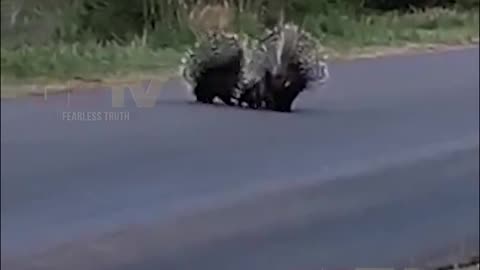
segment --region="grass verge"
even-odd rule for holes
[[[27,84],[57,84],[77,78],[88,79],[100,79],[107,83],[122,80],[145,78],[163,79],[172,74],[176,68],[181,53],[174,49],[155,49],[146,41],[136,40],[127,45],[112,43],[100,46],[95,43],[58,44],[40,47],[25,47],[14,50],[2,48],[1,54],[2,98],[20,96],[29,92]],[[438,47],[477,44],[479,37],[479,10],[467,10],[463,11],[438,8],[406,14],[401,14],[394,12],[384,14],[355,17],[342,15],[316,16],[306,16],[304,26],[321,40],[333,58],[352,58],[396,53],[418,49],[434,49]]]

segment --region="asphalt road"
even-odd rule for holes
[[[186,100],[191,99],[178,81],[171,81],[161,89],[156,105],[150,108],[139,108],[128,94],[123,108],[112,108],[111,91],[73,93],[67,107],[65,96],[49,96],[45,102],[41,97],[1,102],[1,227],[2,269],[12,270],[43,269],[197,269],[302,269],[372,267],[417,267],[454,260],[478,252],[479,218],[479,50],[475,48],[432,54],[384,58],[331,64],[331,79],[323,89],[302,94],[295,104],[297,111],[290,114],[193,104]],[[99,112],[97,121],[74,121],[68,112]],[[128,112],[128,120],[107,121],[103,112]]]

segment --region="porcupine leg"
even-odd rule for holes
[[[250,88],[247,94],[246,99],[247,106],[251,109],[258,109],[257,102],[256,92],[254,88],[251,89]]]
[[[281,98],[279,102],[278,110],[281,112],[290,112],[292,111],[292,107],[294,100],[298,97],[299,93],[300,92],[293,92],[295,93],[290,93]]]
[[[275,107],[272,101],[270,100],[266,100],[265,103],[265,108],[268,110],[275,110]]]
[[[294,101],[298,96],[300,93],[306,86],[305,82],[299,78],[294,78],[291,82],[280,96],[276,96],[277,104],[277,111],[284,112],[291,112],[292,110],[292,105]]]
[[[231,95],[229,94],[220,94],[222,95],[218,95],[219,99],[224,103],[229,106],[233,106],[234,104],[231,98]]]
[[[215,98],[215,94],[212,90],[212,85],[213,87],[214,83],[207,75],[209,74],[206,74],[199,79],[198,83],[194,90],[194,95],[196,96],[196,100],[199,102],[209,104],[213,104],[214,98]]]
[[[213,104],[213,99],[215,98],[201,96],[197,96],[197,101],[203,103],[209,104]]]
[[[255,98],[251,96],[250,96],[247,102],[247,104],[248,108],[253,109],[258,109],[258,105]]]
[[[237,100],[237,106],[241,107],[242,109],[243,107],[243,103],[247,102],[246,101],[245,97],[245,93],[242,93]]]
[[[246,103],[248,107],[252,109],[256,109],[255,99],[254,94],[255,88],[250,87],[245,89],[244,89],[240,96],[238,100],[238,106],[242,107],[243,109],[243,104]]]
[[[291,111],[291,107],[292,101],[293,101],[289,95],[285,96],[282,96],[277,98],[278,102],[277,102],[274,110],[280,112],[289,112]]]
[[[272,96],[268,95],[270,96],[265,97],[265,101],[264,99],[266,109],[269,110],[276,110],[276,106],[277,107]]]
[[[208,104],[212,104],[214,99],[214,96],[209,93],[205,91],[201,91],[201,89],[196,89],[195,94],[197,102],[205,103]]]
[[[196,93],[196,98],[197,102],[205,103],[208,104],[212,104],[215,96],[211,95],[210,95],[207,93],[203,93],[199,92],[201,93]]]
[[[258,109],[259,107],[258,103],[256,101],[252,101],[248,104],[249,108],[254,109]]]
[[[277,110],[277,111],[282,112],[289,112],[293,111],[291,109],[291,103],[283,103],[285,104],[280,104],[282,105],[278,107]]]
[[[278,101],[277,100],[278,98],[276,94],[272,91],[273,87],[272,80],[272,76],[270,72],[267,72],[265,76],[265,93],[263,94],[263,98],[265,105],[266,110],[276,111],[277,109],[278,104],[277,106]]]
[[[216,96],[225,104],[229,106],[233,106],[235,105],[232,99],[235,97],[235,85],[236,77],[225,73],[224,78],[221,78],[217,79],[217,83],[219,83],[215,86],[221,91],[216,92]]]
[[[254,92],[252,96],[252,103],[254,103],[255,110],[256,109],[261,109],[263,106],[264,100],[265,102],[264,92],[262,88],[262,85],[257,85],[254,90]]]

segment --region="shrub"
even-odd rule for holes
[[[111,41],[127,44],[132,40],[138,38],[144,38],[155,47],[178,46],[192,41],[193,37],[188,21],[188,15],[194,7],[226,1],[231,6],[235,6],[241,13],[237,14],[235,22],[235,29],[252,33],[258,31],[258,26],[270,26],[278,21],[280,10],[284,10],[286,19],[293,19],[298,22],[311,17],[319,17],[323,28],[335,31],[343,31],[337,24],[342,20],[342,16],[357,17],[373,12],[377,13],[392,10],[405,11],[413,7],[418,8],[453,5],[466,9],[478,8],[480,0],[135,0],[65,0],[61,1],[51,0],[2,0],[2,47],[14,47],[27,44],[34,45],[63,41],[68,42],[89,41],[93,40],[103,43]],[[326,23],[325,18],[332,21]]]

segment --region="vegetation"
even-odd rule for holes
[[[214,25],[249,34],[255,34],[278,21],[280,14],[287,20],[292,20],[302,24],[328,47],[337,52],[372,46],[399,46],[412,43],[431,43],[464,44],[478,41],[479,29],[479,0],[266,0],[225,0],[228,5],[216,11],[210,7],[211,15],[205,6],[219,1],[181,0],[29,0],[2,0],[1,20],[2,34],[1,63],[2,79],[22,79],[41,77],[67,79],[76,76],[98,76],[136,71],[161,71],[176,64],[181,51],[194,40],[196,32]]]

